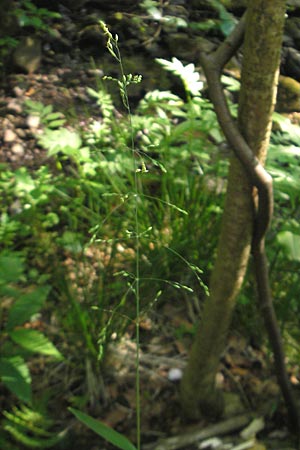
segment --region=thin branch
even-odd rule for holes
[[[246,16],[247,12],[246,11],[232,32],[218,48],[214,54],[214,59],[218,62],[219,67],[221,71],[224,67],[241,46],[244,36],[246,20]]]
[[[192,431],[176,436],[159,440],[159,441],[154,444],[148,444],[143,446],[143,450],[175,450],[184,449],[200,442],[206,439],[217,436],[227,435],[243,428],[248,425],[252,418],[252,414],[247,414],[233,417],[203,429]]]
[[[298,407],[295,397],[292,391],[292,387],[290,383],[285,364],[285,355],[281,336],[277,321],[276,314],[274,308],[272,295],[270,287],[267,256],[264,247],[264,238],[258,246],[254,247],[252,250],[257,288],[258,293],[259,305],[261,309],[265,324],[269,336],[269,340],[273,351],[276,376],[287,408],[291,429],[299,435],[300,427],[300,421]]]
[[[208,85],[209,96],[214,106],[218,121],[229,144],[246,171],[253,185],[257,187],[259,199],[256,219],[254,241],[259,242],[265,234],[271,221],[273,212],[273,197],[272,178],[258,160],[240,132],[230,113],[220,80],[219,62],[215,59],[217,54],[219,59],[224,61],[218,50],[216,53],[209,55],[201,52],[199,56],[201,64],[204,70]],[[227,52],[227,47],[223,47]]]

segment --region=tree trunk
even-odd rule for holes
[[[222,412],[222,398],[215,388],[215,379],[219,363],[219,359],[225,347],[227,335],[236,298],[243,282],[250,254],[253,230],[254,215],[253,198],[255,194],[252,184],[240,162],[234,157],[231,161],[228,178],[228,185],[221,232],[216,260],[210,283],[210,295],[206,300],[200,326],[190,353],[188,364],[181,385],[181,396],[183,409],[187,416],[193,418],[208,414],[216,416]],[[241,132],[248,144],[261,162],[265,161],[269,141],[276,90],[285,8],[285,0],[251,0],[247,13],[241,88],[239,108],[239,123]]]

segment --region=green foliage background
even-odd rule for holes
[[[212,107],[203,94],[203,84],[193,64],[185,65],[176,58],[169,61],[158,59],[158,64],[182,81],[184,96],[158,89],[148,93],[130,111],[130,84],[141,80],[134,75],[123,73],[117,81],[125,109],[121,111],[113,102],[108,81],[101,80],[93,89],[87,88],[88,95],[99,107],[99,119],[89,122],[88,126],[69,125],[67,115],[39,102],[30,101],[26,103],[27,112],[40,118],[42,133],[37,136],[40,147],[47,150],[47,159],[34,171],[23,167],[13,170],[6,163],[0,166],[0,241],[1,349],[0,368],[1,388],[10,392],[2,420],[3,430],[0,434],[0,447],[15,448],[6,436],[13,436],[15,441],[28,448],[51,448],[65,436],[65,432],[59,432],[46,407],[47,397],[36,391],[30,368],[40,353],[45,358],[48,368],[64,363],[72,374],[83,376],[87,393],[67,399],[72,406],[83,408],[101,398],[101,366],[104,362],[105,350],[112,337],[120,338],[135,318],[135,279],[136,255],[134,222],[137,218],[139,225],[139,254],[141,313],[148,313],[168,302],[201,301],[207,293],[207,285],[215,253],[226,187],[226,175],[230,149],[226,149]],[[274,179],[276,209],[268,244],[275,303],[291,361],[299,357],[299,297],[298,276],[300,256],[300,184],[299,161],[300,135],[297,127],[275,113],[276,129],[273,133],[267,166]],[[254,295],[252,281],[249,277],[240,298],[233,326],[250,337],[262,340],[263,330],[257,327],[258,313],[253,304]],[[32,2],[24,2],[23,9],[15,12],[21,22],[37,29],[44,29],[44,20],[53,16],[45,9],[32,9]],[[220,10],[220,28],[225,35],[229,33],[234,20],[217,2]],[[32,324],[39,318],[56,326],[43,333],[32,328]],[[229,91],[239,89],[236,80],[225,78],[224,83]],[[147,11],[156,17],[155,2],[144,2]],[[4,51],[15,43],[7,36],[0,44]],[[113,46],[111,51],[119,58]]]

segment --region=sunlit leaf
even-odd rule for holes
[[[289,259],[295,261],[300,261],[300,235],[293,233],[289,231],[283,231],[279,233],[278,232],[277,239],[278,241],[284,249]]]
[[[8,358],[0,358],[0,377],[1,381],[5,384],[8,389],[21,400],[27,403],[31,403],[31,379],[29,371],[27,366],[24,360],[20,357],[12,357]]]
[[[71,154],[76,151],[81,147],[82,143],[79,133],[64,128],[56,130],[51,130],[47,129],[44,133],[39,139],[40,144],[45,147],[48,151],[48,156],[53,156],[59,152]]]
[[[40,353],[49,356],[53,357],[60,360],[64,358],[63,357],[53,344],[50,342],[48,338],[38,331],[30,329],[18,329],[9,333],[12,340],[23,348],[31,352],[36,353]]]
[[[28,192],[32,191],[35,187],[35,184],[33,179],[29,173],[27,172],[25,168],[22,167],[16,171],[15,174],[15,178],[17,190],[23,192]]]
[[[185,66],[176,58],[173,56],[172,61],[164,60],[166,59],[157,58],[156,61],[160,64],[167,70],[179,76],[184,84],[185,90],[193,95],[198,96],[203,87],[203,83],[200,79],[199,73],[197,72],[193,63],[191,63]]]

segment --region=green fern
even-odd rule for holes
[[[190,95],[197,96],[201,91],[203,87],[203,83],[200,79],[199,73],[197,72],[193,63],[191,63],[185,66],[176,58],[174,56],[171,61],[159,58],[155,60],[167,70],[171,72],[180,77],[183,83],[186,92],[188,96]]]
[[[37,449],[50,448],[52,447],[62,440],[66,433],[64,431],[59,433],[49,431],[53,425],[53,421],[48,418],[42,413],[30,408],[25,405],[21,405],[20,407],[13,407],[11,412],[7,411],[2,411],[5,418],[3,425],[3,429],[14,438],[15,441],[31,449]]]
[[[17,282],[21,280],[24,276],[24,265],[22,257],[17,253],[7,253],[3,252],[0,256],[0,296],[10,302],[11,305],[4,317],[0,317],[2,322],[0,339],[2,340],[2,349],[0,361],[0,379],[5,386],[22,401],[31,404],[32,400],[31,383],[31,378],[29,370],[25,361],[25,357],[28,353],[38,353],[46,355],[58,360],[62,360],[62,356],[48,338],[38,331],[21,327],[25,322],[30,320],[41,308],[44,304],[50,290],[50,286],[39,286],[25,292],[17,286]]]

